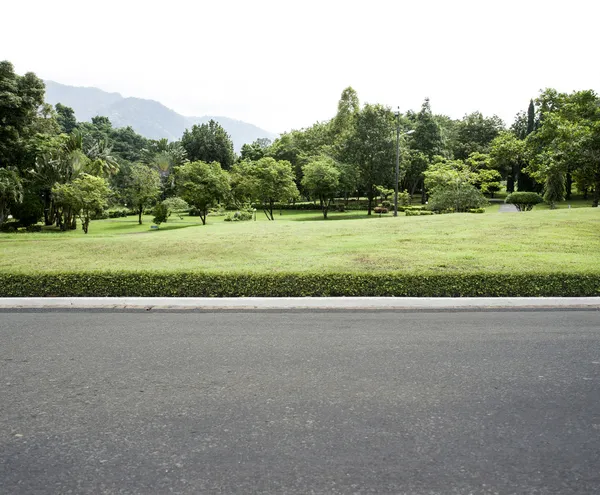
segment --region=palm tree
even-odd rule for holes
[[[141,150],[142,157],[141,161],[152,168],[158,171],[161,179],[162,199],[166,199],[167,190],[174,188],[174,169],[188,162],[186,151],[179,142],[168,143],[168,139],[164,138],[156,141],[152,141],[149,147]]]

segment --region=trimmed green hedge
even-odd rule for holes
[[[509,275],[489,273],[473,274],[433,274],[429,275],[391,274],[231,274],[136,272],[39,274],[35,275],[0,274],[0,297],[103,297],[107,296],[152,297],[234,297],[365,296],[458,297],[488,296],[492,297],[543,296],[600,296],[600,274],[528,274]]]

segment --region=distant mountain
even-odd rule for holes
[[[243,144],[252,142],[259,138],[275,139],[277,135],[248,123],[220,116],[187,117],[179,114],[156,101],[152,100],[131,97],[125,98],[118,93],[109,93],[93,87],[77,87],[65,85],[51,81],[45,81],[46,87],[46,101],[51,104],[61,103],[74,109],[78,121],[89,121],[93,116],[101,115],[109,118],[114,127],[121,127],[130,126],[138,133],[148,138],[154,139],[167,138],[172,141],[180,139],[185,129],[190,128],[195,124],[205,123],[212,119],[220,123],[227,133],[231,136],[236,152],[239,152]]]

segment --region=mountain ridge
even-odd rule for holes
[[[123,97],[119,92],[107,92],[95,87],[71,86],[46,79],[46,102],[53,105],[59,103],[71,107],[79,121],[90,121],[92,117],[99,115],[108,117],[114,127],[125,127],[130,126],[137,132],[145,137],[152,139],[166,138],[170,140],[176,140],[180,139],[185,129],[189,129],[195,124],[199,125],[212,120],[218,121],[232,139],[235,151],[239,152],[243,144],[250,143],[259,138],[275,139],[277,135],[246,122],[223,116],[184,116],[155,100],[133,97]]]

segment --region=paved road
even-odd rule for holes
[[[412,494],[523,493],[600,493],[600,311],[539,312],[261,312],[200,313],[0,312],[0,493],[408,493]]]

